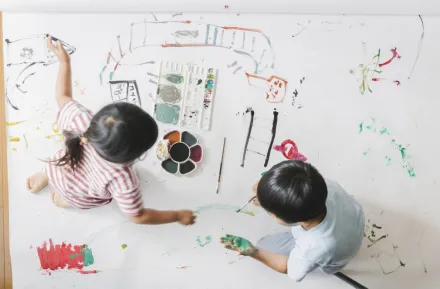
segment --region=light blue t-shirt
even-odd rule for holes
[[[323,221],[317,226],[307,231],[299,225],[292,227],[292,233],[295,240],[295,246],[292,250],[289,256],[287,269],[289,277],[297,281],[301,281],[307,274],[317,268],[321,269],[328,274],[333,274],[341,270],[357,253],[360,248],[363,239],[364,229],[364,214],[361,205],[338,184],[332,181],[326,180],[328,192],[326,203],[327,213]]]

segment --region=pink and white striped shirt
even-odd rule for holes
[[[143,208],[143,204],[140,186],[140,182],[134,170],[131,165],[116,164],[105,160],[99,155],[90,143],[83,145],[83,156],[73,172],[69,165],[63,166],[56,166],[54,162],[48,162],[46,169],[50,185],[74,207],[82,209],[88,209],[105,205],[109,203],[114,198],[123,212],[131,216],[139,215]],[[57,120],[58,127],[62,130],[71,131],[75,131],[82,134],[88,129],[93,116],[92,112],[74,100],[65,103],[58,113]],[[67,148],[63,148],[54,155],[50,160],[59,160],[65,153]]]

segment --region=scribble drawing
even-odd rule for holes
[[[139,92],[137,84],[135,80],[130,81],[109,81],[111,97],[113,102],[126,102],[137,105],[137,106],[141,107],[141,101]]]
[[[6,65],[7,69],[6,74],[6,98],[13,109],[19,110],[21,97],[28,92],[25,84],[28,79],[37,73],[39,69],[57,62],[57,60],[54,54],[46,48],[46,40],[49,35],[47,34],[39,34],[13,39],[5,39],[6,47]],[[77,50],[73,46],[61,40],[60,40],[63,46],[69,55],[73,54]]]
[[[419,18],[421,23],[422,30],[420,38],[418,44],[417,54],[412,69],[408,78],[409,79],[411,78],[417,64],[420,56],[424,40],[425,34],[425,30],[424,21],[421,15],[418,15]]]
[[[388,60],[381,62],[381,49],[378,49],[378,51],[369,62],[360,65],[355,69],[353,69],[349,72],[354,75],[357,70],[360,76],[359,77],[360,84],[359,89],[362,96],[367,91],[371,93],[373,92],[371,86],[372,82],[387,81],[394,83],[398,86],[401,84],[399,80],[391,80],[386,78],[378,77],[376,76],[382,74],[384,71],[379,69],[391,64],[396,59],[401,59],[401,57],[397,51],[397,47],[390,50],[392,54]]]
[[[270,40],[262,31],[258,29],[216,25],[190,21],[168,20],[167,21],[149,20],[143,20],[143,21],[131,23],[128,33],[117,36],[115,43],[106,56],[106,62],[100,73],[101,84],[106,80],[112,80],[116,71],[120,66],[129,65],[142,65],[155,63],[149,59],[146,61],[140,61],[138,57],[129,57],[133,53],[142,52],[143,49],[154,47],[170,48],[197,47],[204,47],[211,50],[208,51],[215,57],[216,52],[215,48],[227,49],[241,57],[242,61],[250,60],[251,65],[246,66],[245,70],[249,71],[256,75],[261,75],[265,70],[274,68],[274,57]]]
[[[277,76],[271,76],[267,78],[257,75],[251,74],[246,72],[246,74],[249,84],[255,86],[261,86],[262,83],[267,88],[266,95],[266,101],[273,103],[277,103],[282,102],[286,94],[287,88],[287,81]]]
[[[397,271],[399,268],[407,266],[406,265],[406,264],[402,262],[402,261],[397,252],[398,246],[394,245],[393,246],[393,252],[391,253],[384,251],[380,251],[380,252],[376,254],[372,254],[371,257],[372,258],[376,259],[384,275],[388,275],[393,273]],[[383,261],[384,256],[386,257],[390,257],[396,260],[397,262],[395,263],[397,263],[395,268],[389,269],[385,268]]]
[[[375,118],[371,118],[370,120],[366,121],[362,121],[359,125],[359,133],[363,133],[365,131],[369,131],[375,134],[377,134],[383,137],[387,137],[388,138],[393,149],[399,152],[399,155],[401,159],[401,165],[407,172],[410,177],[416,177],[415,170],[410,161],[411,157],[408,155],[407,150],[410,145],[404,145],[397,141],[395,137],[392,136],[390,131],[387,127],[381,126],[377,127]],[[386,156],[386,159],[392,160],[389,156]]]
[[[244,147],[241,166],[244,167],[245,163],[246,156],[248,152],[252,153],[256,155],[265,157],[264,167],[267,167],[270,158],[272,147],[276,134],[277,127],[278,121],[278,112],[274,109],[272,123],[270,124],[270,119],[259,118],[255,117],[255,113],[252,108],[248,108],[246,112],[251,114],[250,121]],[[266,140],[267,137],[270,140]]]

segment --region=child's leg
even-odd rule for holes
[[[279,254],[283,255],[288,256],[290,255],[290,251],[295,247],[295,240],[291,232],[285,232],[267,236],[262,238],[257,244],[257,247]]]
[[[55,192],[52,192],[51,195],[53,203],[58,207],[65,208],[71,207],[70,203],[67,201],[66,201],[64,197],[59,194]]]
[[[48,177],[45,172],[39,172],[34,174],[27,179],[27,188],[30,192],[35,193],[37,193],[48,185]]]

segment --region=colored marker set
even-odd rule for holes
[[[188,175],[196,170],[198,165],[202,161],[203,155],[203,149],[199,143],[197,137],[187,131],[181,132],[176,130],[167,133],[159,143],[156,151],[158,158],[162,161],[161,165],[163,169],[169,173],[173,174]]]
[[[216,71],[212,68],[206,68],[195,66],[189,66],[183,63],[167,61],[163,61],[160,68],[158,85],[155,100],[155,104],[154,115],[157,121],[166,124],[176,125],[180,127],[191,128],[196,128],[210,131],[216,82]]]

